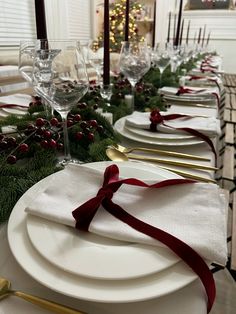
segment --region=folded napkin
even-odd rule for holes
[[[200,132],[208,136],[215,136],[221,134],[220,122],[221,121],[213,117],[185,117],[179,118],[173,120],[165,121],[165,125],[161,124],[161,123],[157,125],[157,131],[165,133],[180,133],[185,134],[187,133],[181,130],[171,129],[174,128],[191,128]],[[150,128],[150,112],[138,112],[134,111],[132,114],[126,117],[125,124],[127,127],[131,127],[149,130]],[[168,115],[168,112],[160,112],[162,116]],[[174,114],[173,112],[170,114]],[[171,128],[167,127],[170,126]]]
[[[194,249],[204,258],[210,261],[214,261],[222,264],[226,263],[227,256],[226,233],[226,204],[218,186],[213,184],[198,183],[170,186],[158,189],[124,185],[114,194],[112,199],[114,203],[118,204],[132,215],[143,221],[161,229],[173,235],[189,245]],[[85,166],[69,165],[67,168],[57,173],[53,176],[49,186],[25,209],[28,213],[39,216],[52,221],[74,227],[75,221],[72,215],[72,211],[85,202],[95,196],[102,185],[103,181],[103,171],[89,168]],[[126,224],[111,215],[100,206],[89,227],[89,231],[105,237],[131,242],[162,246],[163,244],[146,235],[135,230]],[[144,181],[149,184],[156,182]]]
[[[218,88],[214,87],[200,88],[202,87],[191,87],[191,89],[192,93],[187,94],[183,94],[179,97],[186,96],[197,97],[201,96],[202,97],[212,96],[213,94],[217,94],[219,98],[219,92]],[[179,89],[175,87],[162,87],[160,90],[161,94],[168,95],[176,95]],[[187,86],[183,88],[189,89],[189,87]]]
[[[5,96],[0,97],[0,104],[12,104],[22,106],[29,107],[29,103],[32,101],[32,97],[30,95],[24,94],[15,94],[11,95]]]

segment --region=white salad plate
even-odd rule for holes
[[[131,140],[141,143],[149,144],[154,145],[175,146],[181,146],[194,145],[199,144],[204,142],[202,140],[195,137],[191,138],[177,138],[170,140],[170,138],[166,139],[162,138],[154,138],[152,133],[150,131],[150,136],[146,136],[136,133],[139,131],[135,132],[131,132],[129,127],[127,128],[125,124],[126,118],[126,117],[120,118],[122,119],[117,120],[115,124],[114,123],[114,128],[119,134],[128,139]],[[182,133],[178,135],[182,136]],[[170,135],[169,133],[168,136]]]

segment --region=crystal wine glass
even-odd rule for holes
[[[103,41],[93,40],[89,42],[88,47],[87,54],[87,58],[90,64],[95,70],[96,71],[98,83],[99,81],[100,83],[103,72],[103,64],[104,50]]]
[[[168,53],[165,49],[162,49],[158,47],[154,54],[153,61],[156,67],[159,69],[160,73],[160,87],[162,87],[162,77],[163,73],[169,64],[171,59],[169,54]]]
[[[24,79],[30,83],[32,83],[32,77],[33,63],[35,48],[35,41],[22,41],[20,42],[19,51],[19,58],[18,67],[19,71]]]
[[[151,66],[151,62],[150,53],[147,46],[145,42],[123,42],[120,55],[120,61],[119,63],[121,72],[124,74],[129,81],[132,87],[133,105],[134,108],[134,102],[135,86],[138,81],[145,75]]]
[[[105,101],[107,101],[107,107],[111,106],[110,105],[110,101],[112,96],[113,90],[113,85],[112,83],[108,84],[101,83],[100,86],[100,94]]]
[[[67,124],[67,116],[70,111],[86,93],[89,87],[89,83],[84,60],[78,41],[68,40],[49,40],[43,46],[42,44],[40,49],[36,49],[35,54],[33,72],[35,88],[39,95],[48,100],[50,104],[60,115],[63,122],[64,144],[64,157],[60,164],[66,164],[70,162],[77,162],[77,160],[73,160],[70,154]]]
[[[18,68],[20,73],[25,80],[29,82],[32,87],[34,87],[33,82],[33,65],[35,54],[35,49],[39,49],[40,47],[41,41],[39,40],[35,41],[36,40],[32,41],[22,41],[20,42],[19,51],[19,57]],[[52,116],[53,114],[53,108],[50,113],[50,106],[44,98],[42,101],[47,118],[51,113]]]

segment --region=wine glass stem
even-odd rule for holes
[[[136,83],[132,83],[131,85],[131,89],[132,101],[131,107],[132,113],[134,111],[135,107],[135,89]]]
[[[64,161],[67,162],[70,160],[71,160],[71,158],[69,144],[68,130],[67,125],[67,118],[68,112],[66,113],[60,113],[62,118],[63,125],[63,129],[64,145]]]

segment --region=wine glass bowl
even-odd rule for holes
[[[21,75],[25,80],[31,83],[32,83],[32,76],[33,64],[35,48],[35,41],[21,41],[19,47],[19,57],[18,68]]]
[[[121,49],[120,60],[120,69],[123,74],[124,74],[131,84],[133,88],[139,80],[146,74],[149,69],[151,64],[150,55],[147,47],[145,43],[135,42],[124,42]]]
[[[132,87],[132,91],[133,99],[134,101],[135,86],[138,81],[147,73],[150,68],[151,64],[151,60],[150,53],[147,46],[145,42],[123,42],[121,50],[119,64],[121,73],[122,72],[130,83]],[[133,105],[134,107],[134,102]]]
[[[101,41],[94,40],[89,42],[88,47],[87,54],[87,58],[91,66],[95,69],[97,76],[98,81],[100,81],[103,73],[103,63],[104,51],[103,42]]]
[[[160,73],[160,88],[162,84],[162,77],[163,73],[169,64],[171,59],[169,54],[166,50],[162,50],[158,48],[154,54],[153,59],[154,65],[159,69]]]
[[[63,164],[70,162],[76,162],[70,157],[67,124],[67,116],[70,111],[86,93],[89,87],[89,83],[84,60],[80,47],[79,42],[70,40],[50,41],[49,39],[47,49],[38,49],[35,51],[35,55],[33,71],[33,75],[34,87],[38,94],[47,100],[53,108],[60,114],[63,122],[64,144],[65,151],[64,154],[64,159],[60,162]]]
[[[107,101],[106,105],[109,107],[110,106],[110,102],[113,92],[113,85],[112,83],[108,84],[105,84],[101,83],[100,86],[100,94],[102,98],[106,101]]]

